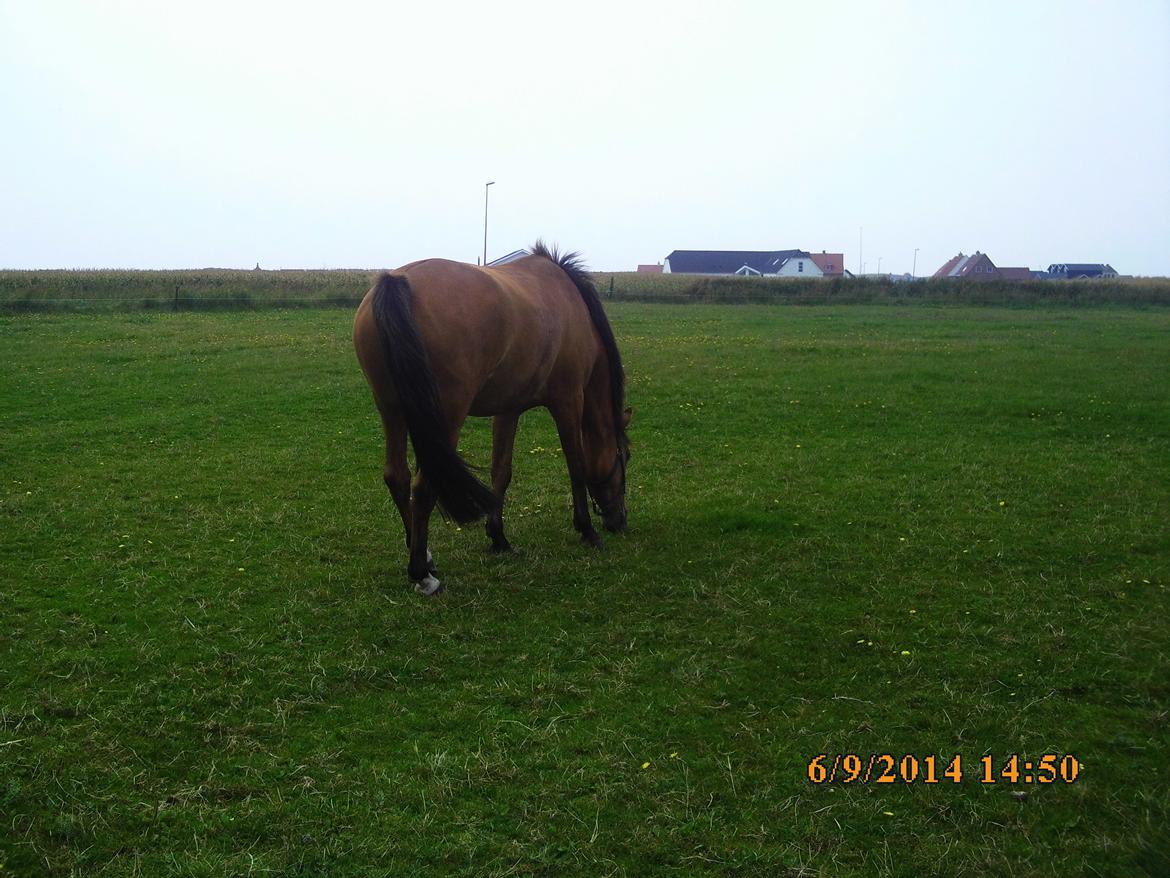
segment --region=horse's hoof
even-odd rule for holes
[[[489,548],[492,553],[497,554],[513,553],[514,549],[506,539],[500,542],[493,542]]]
[[[582,534],[581,539],[582,543],[590,548],[599,549],[603,548],[602,540],[599,534],[594,532],[587,534]]]
[[[424,579],[414,583],[414,589],[418,594],[429,597],[438,595],[443,591],[443,587],[440,581],[432,575],[428,574]]]

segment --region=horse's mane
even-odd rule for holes
[[[609,365],[614,427],[619,446],[625,448],[627,441],[624,426],[624,373],[621,359],[612,330],[603,308],[593,280],[584,265],[582,257],[576,252],[559,253],[556,247],[549,247],[541,240],[537,240],[531,249],[533,255],[545,257],[555,263],[566,273],[577,289],[588,311],[602,343]]]

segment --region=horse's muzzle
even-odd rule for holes
[[[602,520],[603,526],[607,531],[616,533],[625,531],[627,527],[627,513],[625,508],[619,508],[602,516]]]

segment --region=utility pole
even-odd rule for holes
[[[859,227],[859,276],[864,273],[864,264],[862,260],[863,252],[863,227]]]
[[[920,248],[914,248],[914,255],[912,273],[912,278],[916,276],[916,262],[917,254]]]
[[[485,202],[484,225],[483,267],[487,265],[487,248],[488,226],[488,197],[489,187],[495,183],[495,181],[485,182]]]

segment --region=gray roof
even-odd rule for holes
[[[1104,274],[1117,274],[1110,264],[1099,263],[1059,263],[1050,265],[1047,269],[1049,273],[1060,276],[1098,276]]]
[[[486,263],[488,267],[501,266],[525,257],[532,254],[526,249],[519,249]]]
[[[674,250],[668,257],[671,273],[716,274],[733,274],[745,265],[762,274],[775,274],[787,259],[797,256],[808,257],[809,253],[799,250],[747,251],[695,250]]]

